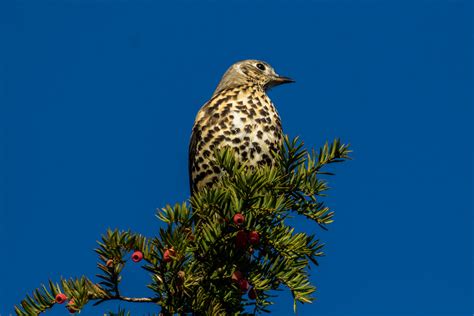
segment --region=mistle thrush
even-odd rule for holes
[[[229,68],[223,76],[210,100],[200,109],[196,117],[189,147],[189,172],[191,193],[213,183],[217,180],[221,172],[219,168],[211,163],[213,153],[216,149],[229,146],[238,154],[238,158],[253,167],[264,164],[272,164],[274,152],[277,151],[282,140],[282,132],[281,121],[276,109],[266,93],[270,88],[281,84],[293,82],[293,80],[287,77],[279,76],[268,63],[257,60],[245,60],[236,63]]]

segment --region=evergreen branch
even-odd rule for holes
[[[233,151],[227,148],[214,153],[214,165],[225,171],[222,177],[214,186],[200,190],[192,196],[189,203],[169,205],[157,211],[156,217],[164,224],[157,236],[150,239],[131,231],[108,230],[98,243],[97,253],[99,258],[97,284],[85,277],[75,279],[63,279],[58,283],[49,282],[47,286],[43,285],[25,298],[15,309],[16,315],[37,315],[68,299],[66,307],[70,312],[78,312],[88,303],[95,305],[114,300],[136,303],[151,303],[161,307],[160,315],[186,314],[245,315],[250,307],[254,314],[269,312],[268,307],[274,303],[274,296],[268,292],[284,287],[290,290],[294,298],[295,312],[297,303],[311,303],[316,289],[310,282],[308,271],[311,263],[318,265],[317,258],[324,255],[322,244],[315,234],[297,232],[286,223],[287,218],[300,215],[324,229],[333,221],[334,212],[329,209],[321,199],[329,188],[327,180],[320,177],[334,175],[324,169],[329,165],[349,159],[349,146],[341,143],[338,139],[326,144],[317,152],[308,152],[297,138],[291,140],[285,137],[274,164],[255,169],[248,167],[245,162],[238,161]],[[150,273],[151,283],[147,285],[154,293],[153,297],[130,297],[122,294],[120,288],[123,268],[130,260],[130,252],[134,262],[145,260],[142,268]],[[121,310],[116,314],[108,314],[126,316],[125,311]],[[249,300],[242,297],[243,292],[248,292]]]

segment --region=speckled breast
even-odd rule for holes
[[[277,150],[282,139],[282,131],[280,118],[273,104],[262,88],[257,85],[249,85],[226,90],[213,97],[198,113],[193,130],[193,134],[190,146],[190,170],[191,183],[198,189],[217,180],[220,174],[219,168],[213,167],[210,161],[213,151],[217,148],[228,146],[234,149],[242,160],[252,167],[263,164],[272,164],[273,158],[272,152]]]

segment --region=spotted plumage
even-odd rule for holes
[[[222,78],[210,100],[200,109],[196,117],[189,147],[189,172],[191,191],[197,190],[216,181],[221,174],[221,170],[211,162],[214,150],[227,146],[232,148],[238,154],[239,158],[250,166],[256,166],[264,164],[272,164],[273,158],[273,152],[277,150],[282,140],[282,130],[280,118],[275,107],[265,92],[274,86],[294,81],[289,78],[277,75],[271,66],[266,62],[255,60],[245,60],[236,63],[229,68]]]

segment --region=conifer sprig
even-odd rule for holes
[[[256,314],[268,311],[268,306],[274,303],[273,291],[286,287],[293,294],[295,311],[297,302],[310,304],[314,299],[315,286],[310,283],[309,272],[310,263],[318,264],[317,258],[323,255],[319,234],[299,232],[287,224],[288,217],[301,216],[325,229],[328,224],[332,223],[334,214],[321,199],[329,188],[327,179],[320,177],[333,174],[323,170],[327,165],[349,159],[349,146],[342,143],[337,139],[330,144],[326,143],[318,152],[307,152],[299,140],[286,137],[273,166],[263,166],[259,168],[248,168],[244,162],[239,162],[231,149],[224,149],[215,153],[214,165],[225,171],[217,184],[194,194],[188,203],[168,205],[157,212],[157,218],[163,223],[157,236],[148,238],[130,231],[108,230],[98,243],[97,253],[99,257],[97,284],[85,277],[77,279],[63,279],[58,283],[49,282],[26,297],[15,309],[17,315],[37,315],[66,300],[66,307],[71,313],[78,312],[88,303],[96,305],[109,300],[117,300],[155,304],[161,315],[167,315],[191,313],[198,315],[235,315],[247,313]],[[120,286],[124,264],[144,260],[143,268],[151,274],[148,286],[155,294],[151,297],[129,297],[122,293]],[[126,315],[126,311],[120,310],[114,315]]]

